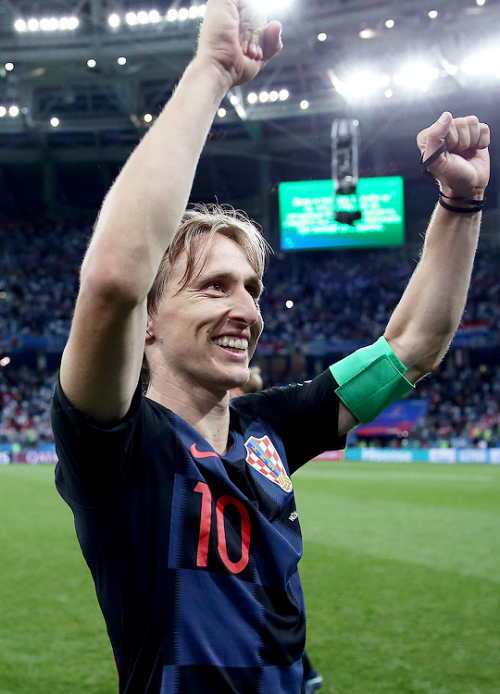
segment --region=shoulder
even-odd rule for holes
[[[308,411],[314,412],[317,408],[334,407],[338,404],[338,398],[335,392],[338,386],[329,369],[312,380],[307,382],[274,387],[255,393],[247,394],[232,400],[229,407],[242,415],[258,416],[259,418],[280,419],[289,413],[293,415],[299,412]]]
[[[106,441],[119,440],[123,441],[142,432],[149,437],[154,436],[160,429],[173,427],[173,415],[170,410],[146,397],[143,393],[140,384],[136,388],[131,405],[126,415],[121,420],[104,426],[95,422],[92,418],[77,409],[66,396],[59,381],[56,385],[53,398],[51,415],[53,428],[56,441],[64,439]]]

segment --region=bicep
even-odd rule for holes
[[[114,299],[91,290],[82,290],[78,299],[69,339],[62,358],[60,374],[61,387],[73,406],[99,423],[106,424],[120,420],[129,410],[140,375],[143,356],[147,315],[146,300],[136,305]]]
[[[356,426],[359,422],[352,412],[340,400],[339,404],[338,419],[338,432],[339,436],[343,436],[347,434],[350,430]]]

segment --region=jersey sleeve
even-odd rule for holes
[[[234,404],[237,409],[254,418],[265,419],[279,434],[285,446],[291,474],[305,463],[326,450],[337,450],[345,447],[347,437],[338,435],[339,399],[334,390],[339,386],[328,369],[312,381],[301,384],[273,388],[235,399]]]
[[[143,398],[139,385],[134,396],[131,407],[125,418],[115,426],[108,428],[100,428],[87,416],[76,409],[67,398],[58,381],[55,391],[52,405],[51,418],[59,462],[56,467],[56,487],[66,501],[89,507],[100,506],[106,502],[114,485],[126,472],[126,464],[134,433],[136,429]]]

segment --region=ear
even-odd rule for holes
[[[147,325],[146,330],[146,344],[150,343],[154,340],[155,336],[154,332],[153,321],[148,317]]]

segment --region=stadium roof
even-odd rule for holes
[[[500,83],[500,59],[494,51],[500,24],[499,0],[291,0],[285,9],[273,5],[281,0],[268,0],[269,16],[283,21],[284,49],[250,85],[233,90],[222,104],[224,111],[216,118],[205,154],[227,160],[226,170],[236,155],[294,165],[306,176],[319,178],[328,174],[330,159],[330,131],[333,118],[357,117],[361,125],[361,156],[370,153],[368,167],[378,174],[399,156],[398,173],[408,160],[407,151],[414,153],[414,136],[446,108],[459,115],[474,113],[491,122],[498,118],[497,96]],[[57,162],[100,161],[105,151],[107,160],[121,163],[149,126],[144,117],[156,118],[193,54],[201,11],[181,0],[172,3],[161,0],[0,0],[0,164],[38,162],[50,156]]]
[[[239,99],[238,110],[226,100],[226,116],[218,120],[231,139],[253,139],[270,122],[287,129],[287,123],[299,118],[305,138],[315,116],[340,117],[353,109],[382,111],[390,115],[397,107],[410,102],[415,112],[423,111],[431,98],[447,96],[453,101],[485,84],[463,71],[460,63],[498,36],[500,6],[497,0],[487,0],[483,6],[468,0],[291,0],[287,8],[269,11],[283,22],[285,48],[255,82],[232,93],[233,101]],[[125,132],[147,127],[143,114],[157,115],[193,53],[200,19],[192,12],[193,18],[168,20],[168,10],[180,10],[181,4],[139,0],[122,2],[113,0],[67,1],[0,0],[0,66],[0,100],[7,110],[14,105],[25,111],[17,117],[0,117],[0,133],[54,132],[49,120],[57,116],[61,133]],[[403,73],[410,61],[440,72],[438,76],[413,76],[418,83],[414,94]],[[286,100],[247,102],[250,91],[258,95],[287,89],[289,96]],[[333,85],[348,84],[352,74],[364,96],[337,91]],[[381,77],[382,83],[368,95],[368,84]],[[50,21],[65,19],[64,29],[50,27]],[[135,9],[136,22],[129,25],[125,17]],[[78,19],[78,26],[71,30],[66,28],[71,17]],[[400,74],[400,86],[383,82]],[[116,28],[108,23],[113,13],[121,24]],[[37,30],[29,30],[29,19],[39,21]],[[21,32],[14,27],[19,19],[27,25]],[[393,97],[383,96],[389,85]],[[137,13],[142,10],[144,18],[138,22]],[[126,58],[126,64],[118,64],[118,58]],[[87,66],[89,60],[95,60],[95,67]]]

